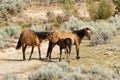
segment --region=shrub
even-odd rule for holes
[[[90,14],[93,20],[100,19],[106,19],[110,17],[112,14],[113,16],[114,10],[115,12],[115,7],[113,3],[111,2],[113,1],[108,0],[110,1],[103,0],[102,1],[98,3],[99,2],[95,3],[95,2],[90,5],[90,10],[89,8]]]
[[[3,0],[2,2],[1,0],[0,7],[0,24],[2,25],[6,25],[4,26],[8,25],[11,19],[12,15],[16,15],[21,12],[24,6],[24,0]],[[6,21],[7,21],[7,22],[6,23]]]
[[[48,23],[49,22],[54,22],[56,19],[55,14],[52,12],[48,11],[47,14]]]
[[[110,25],[105,24],[97,23],[99,24],[95,24],[97,25],[96,28],[96,29],[92,37],[91,38],[91,43],[92,45],[105,44],[110,43],[112,36],[114,36],[116,33],[116,29],[113,27],[115,26],[113,26],[109,24]],[[102,27],[102,25],[103,25],[103,26]]]
[[[120,64],[115,64],[114,66],[118,75],[120,75]]]
[[[56,27],[60,27],[62,25],[57,21],[58,20],[54,21],[53,26]]]
[[[20,78],[14,73],[9,73],[4,76],[6,77],[3,77],[3,80],[20,80]]]
[[[19,26],[7,26],[5,27],[0,28],[0,39],[1,45],[0,43],[0,48],[13,46],[13,41],[12,43],[13,39],[18,38],[21,30]]]
[[[61,62],[57,63],[49,63],[49,64],[45,66],[41,66],[36,72],[28,76],[29,80],[119,80],[120,78],[120,76],[117,75],[119,74],[109,69],[100,67],[99,65],[96,65],[91,68],[87,68],[84,66],[80,66],[76,68],[73,68],[66,63],[64,62]]]
[[[116,9],[120,12],[120,0],[113,0],[114,4],[116,5]]]
[[[60,67],[56,64],[54,63],[50,63],[52,64],[49,64],[46,66],[39,67],[41,68],[35,73],[31,75],[29,75],[28,79],[29,77],[29,80],[57,80],[61,78],[62,78],[63,74],[64,74],[61,67]]]
[[[24,5],[24,0],[7,0],[3,1],[0,5],[0,11],[6,10],[9,14],[13,14],[12,15],[17,13],[18,12],[19,12],[23,9]]]
[[[111,17],[108,19],[111,23],[112,24],[116,26],[114,27],[118,30],[120,30],[120,16],[119,15],[115,15],[115,17]]]
[[[113,80],[115,78],[114,75],[113,71],[112,71],[108,69],[101,68],[100,66],[96,65],[94,66],[92,66],[94,67],[89,70],[89,74],[95,78],[97,80]]]
[[[111,38],[109,34],[106,34],[108,33],[100,30],[98,30],[98,32],[94,35],[93,35],[91,39],[91,43],[92,45],[105,44],[110,43]]]
[[[51,25],[49,24],[43,24],[39,25],[32,25],[30,28],[30,29],[38,32],[41,31],[50,31],[51,29]]]
[[[64,12],[66,16],[67,19],[68,17],[73,15],[76,16],[77,16],[77,14],[78,12],[76,7],[75,6],[74,0],[65,0],[61,3],[61,7],[62,7]]]

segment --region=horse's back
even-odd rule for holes
[[[20,39],[23,46],[25,44],[29,46],[36,45],[38,45],[39,41],[34,32],[35,31],[28,30],[24,29],[26,30],[23,30],[20,37],[22,37]]]
[[[71,32],[56,32],[54,33],[53,34],[52,42],[54,43],[58,41],[59,39],[63,39],[70,38],[72,41],[73,44],[76,37],[77,38],[76,34],[75,34]]]

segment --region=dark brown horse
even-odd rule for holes
[[[68,62],[69,60],[68,59],[70,55],[71,51],[72,41],[70,38],[65,38],[67,39],[59,39],[59,42],[58,40],[56,44],[59,46],[60,50],[60,56],[59,61],[61,61],[62,51],[62,49],[65,49],[66,59]]]
[[[30,53],[29,59],[30,61],[33,51],[34,51],[34,47],[37,46],[38,46],[39,55],[39,59],[41,59],[41,54],[40,47],[40,43],[45,39],[46,39],[49,32],[37,32],[30,30],[23,30],[21,34],[20,35],[16,48],[17,49],[21,48],[22,47],[23,56],[23,60],[26,60],[25,53],[25,49],[26,51],[27,46],[32,46],[31,55]]]
[[[57,41],[59,41],[59,39],[63,39],[70,38],[72,40],[72,44],[76,46],[76,50],[77,56],[76,54],[76,59],[80,59],[79,52],[79,46],[84,36],[88,37],[89,41],[90,40],[92,33],[90,29],[89,28],[85,28],[83,29],[70,32],[56,32],[52,33],[48,36],[49,44],[47,53],[46,57],[48,58],[48,56],[51,61],[51,53],[54,46],[56,45]]]

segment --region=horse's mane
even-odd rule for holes
[[[75,30],[72,32],[76,34],[81,38],[83,38],[85,35],[84,29],[79,29],[81,30]]]
[[[35,34],[38,38],[45,39],[47,38],[48,34],[50,34],[50,32],[37,32],[33,30],[29,29],[30,32]]]
[[[37,38],[41,38],[45,39],[50,32],[35,32],[35,34],[39,37]]]
[[[71,31],[76,34],[81,38],[83,38],[85,35],[85,29],[90,30],[89,28],[83,28],[83,29]]]

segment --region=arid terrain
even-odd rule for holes
[[[0,49],[0,80],[1,80],[3,76],[8,73],[13,73],[17,74],[20,78],[22,80],[27,80],[28,75],[34,72],[41,66],[50,63],[52,63],[47,60],[46,61],[46,56],[48,45],[48,41],[43,41],[41,45],[41,48],[42,60],[39,60],[38,57],[38,51],[36,46],[33,54],[32,59],[33,60],[28,60],[30,54],[31,48],[32,47],[28,47],[26,51],[26,56],[27,60],[25,61],[22,60],[22,50],[16,50],[15,47],[18,44],[17,43],[18,39],[16,39],[14,44],[15,46],[13,47],[6,48],[4,49]],[[83,40],[80,46],[80,54],[81,58],[78,60],[75,59],[76,53],[75,47],[73,45],[72,49],[72,52],[70,57],[70,61],[69,65],[77,67],[75,66],[78,66],[83,65],[87,67],[90,67],[94,65],[98,64],[102,67],[111,68],[109,69],[114,69],[114,65],[116,64],[120,64],[120,34],[117,34],[117,35],[113,37],[111,43],[109,44],[105,44],[101,45],[93,46],[90,45],[90,41],[88,40]],[[46,16],[46,11],[49,11],[48,7],[47,9],[43,11],[43,9],[37,8],[31,8],[29,9],[25,9],[27,10],[23,11],[27,16],[32,18],[36,18],[40,17],[41,18],[46,19],[45,14]],[[53,50],[52,55],[52,62],[58,62],[59,54],[59,49],[57,45]],[[50,10],[54,11],[57,14],[62,14],[63,12],[60,8],[56,7],[57,8],[51,8]],[[86,16],[88,16],[88,13],[86,11],[86,9],[83,9],[83,12],[81,9],[81,16],[83,13],[83,15],[87,14]],[[65,60],[65,56],[63,53],[63,57],[62,61],[67,61]],[[82,8],[84,5],[81,7]],[[84,13],[85,11],[86,13]]]
[[[41,45],[42,60],[39,60],[38,57],[38,51],[36,46],[34,52],[34,53],[32,57],[32,60],[28,60],[29,54],[30,56],[31,47],[28,47],[26,51],[26,56],[27,60],[26,61],[22,61],[22,53],[20,48],[20,50],[16,50],[15,47],[11,47],[6,49],[1,49],[0,52],[0,80],[5,74],[10,73],[14,73],[20,76],[21,80],[27,80],[27,76],[36,70],[42,65],[44,65],[50,63],[52,63],[47,60],[46,61],[46,56],[48,45],[48,41],[44,41]],[[117,64],[119,64],[120,60],[120,44],[119,39],[120,41],[120,35],[116,35],[118,36],[113,37],[112,42],[109,44],[94,46],[90,46],[90,41],[88,40],[83,40],[83,41],[80,46],[80,56],[81,56],[80,60],[76,60],[75,58],[76,54],[75,53],[75,49],[73,45],[72,52],[70,58],[70,62],[69,64],[73,66],[78,66],[83,65],[89,67],[93,66],[94,65],[99,64],[100,66],[109,68],[114,69],[114,65]],[[59,49],[57,45],[53,50],[52,57],[52,62],[58,62],[59,54]],[[65,57],[63,57],[63,60],[61,61],[65,61]],[[17,44],[17,40],[14,41],[16,41],[15,45]],[[64,54],[62,55],[64,56]]]

